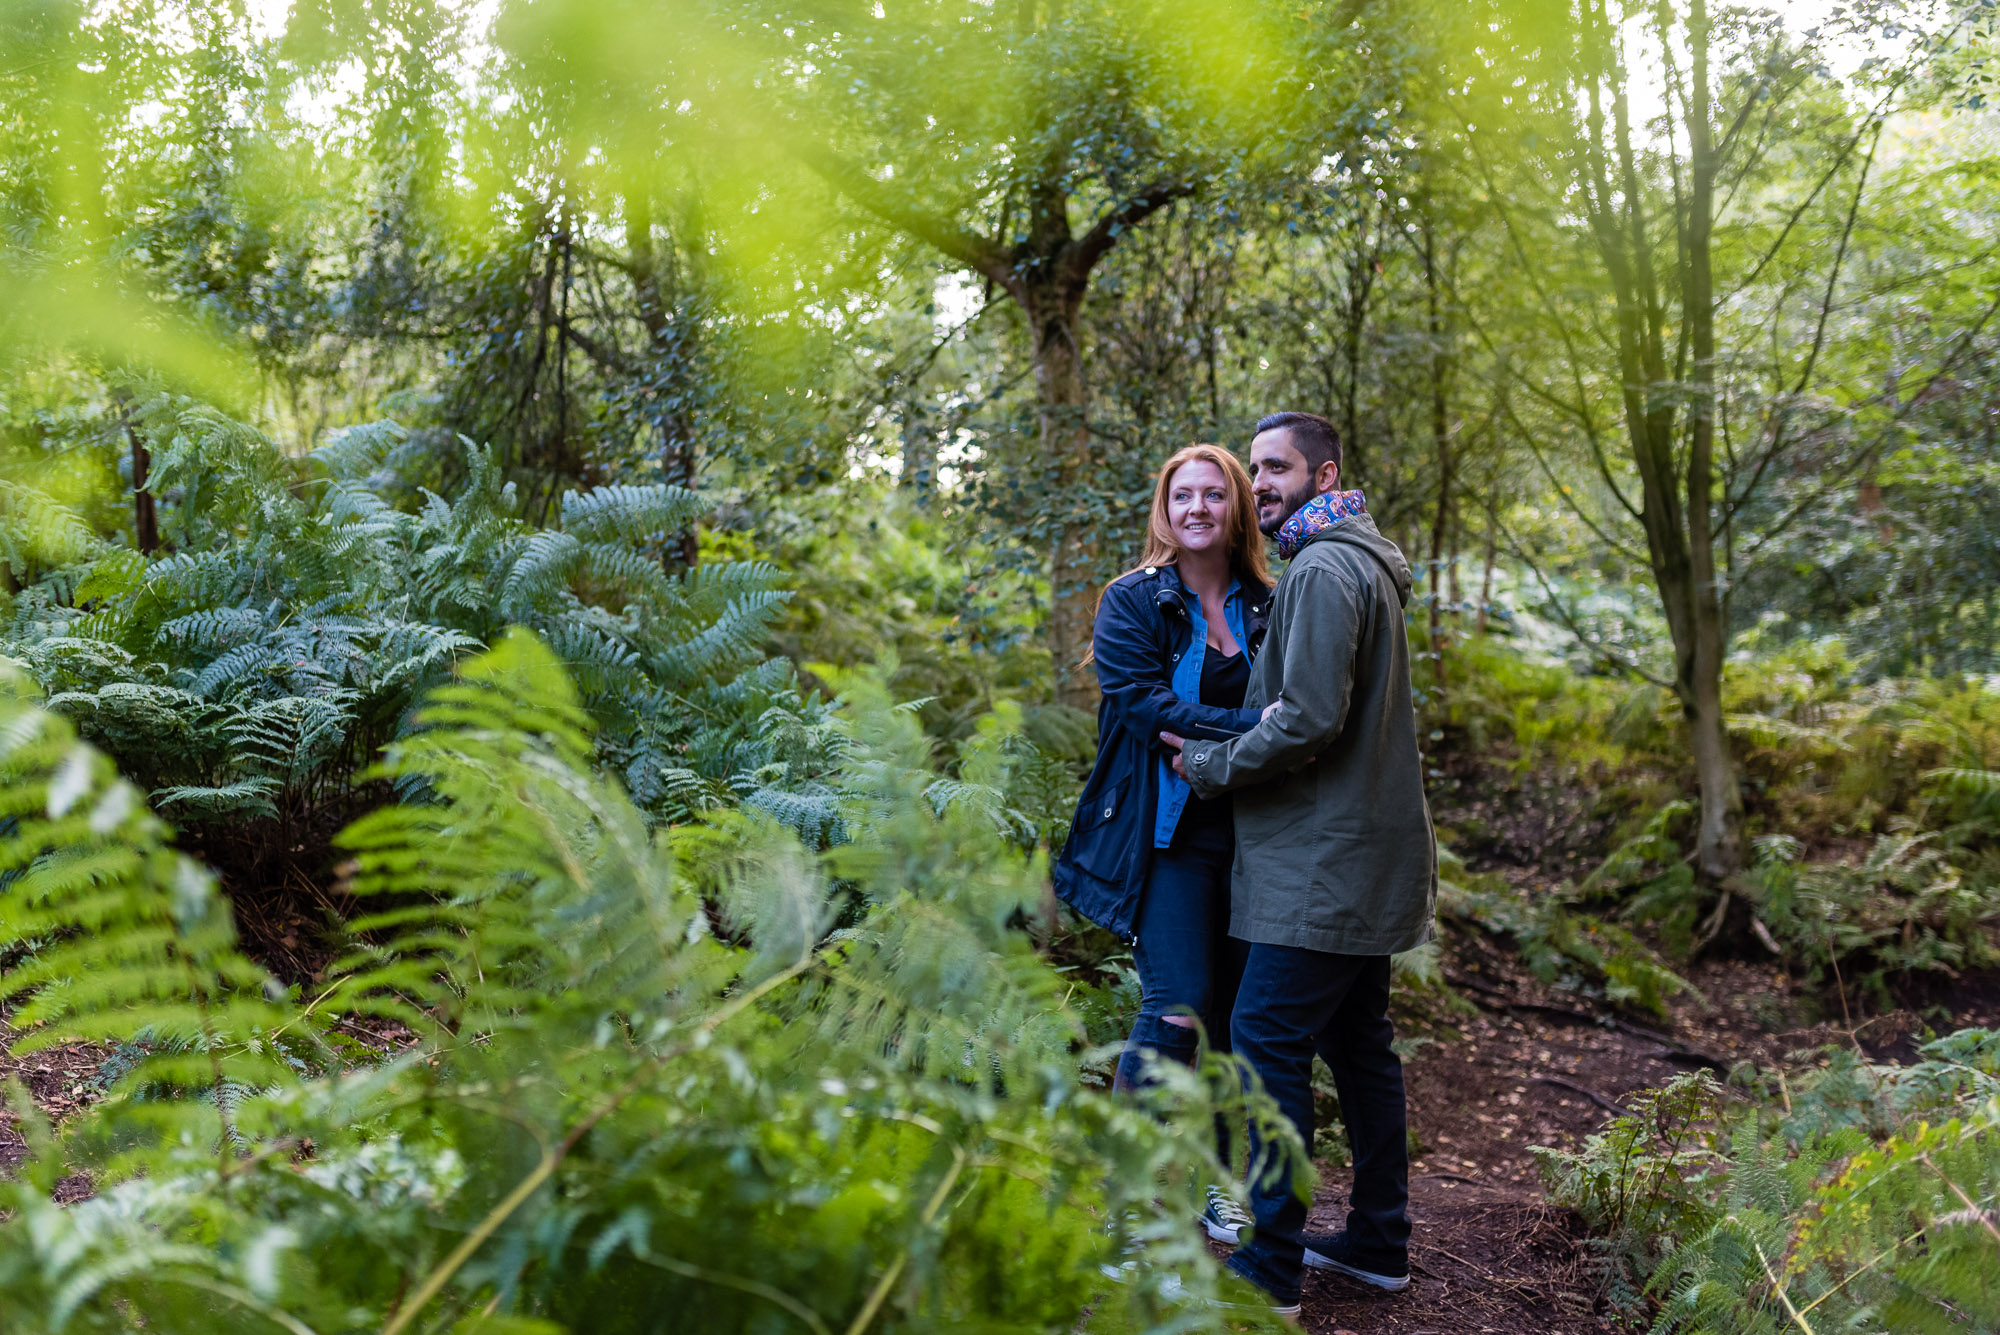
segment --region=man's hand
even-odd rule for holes
[[[1185,744],[1185,738],[1170,732],[1163,731],[1159,734],[1160,740],[1174,751],[1171,762],[1173,772],[1185,781],[1186,775],[1183,748]]]
[[[1260,721],[1267,721],[1281,709],[1282,700],[1274,700],[1262,709]]]

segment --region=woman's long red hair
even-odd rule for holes
[[[1257,526],[1251,480],[1243,464],[1225,447],[1199,442],[1176,451],[1162,465],[1154,485],[1146,538],[1138,564],[1133,569],[1176,563],[1181,551],[1171,523],[1170,498],[1174,476],[1183,465],[1200,460],[1220,469],[1225,479],[1225,543],[1232,572],[1268,588],[1270,583],[1265,545]]]
[[[1176,451],[1162,465],[1154,485],[1146,536],[1138,564],[1117,578],[1143,568],[1176,563],[1182,551],[1171,522],[1169,504],[1175,473],[1188,462],[1208,462],[1219,469],[1225,479],[1224,540],[1231,570],[1244,583],[1254,581],[1260,590],[1271,586],[1264,540],[1256,525],[1256,513],[1250,477],[1242,463],[1224,446],[1199,442]],[[1094,662],[1094,646],[1083,655],[1082,663]]]

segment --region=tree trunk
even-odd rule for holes
[[[1078,339],[1081,292],[1060,283],[1023,284],[1018,294],[1031,326],[1037,395],[1039,453],[1057,498],[1057,518],[1051,553],[1051,601],[1048,629],[1058,703],[1088,710],[1095,708],[1098,694],[1094,673],[1081,662],[1093,630],[1099,545],[1096,523],[1071,503],[1087,483],[1092,451],[1087,419],[1087,394]]]
[[[122,390],[113,394],[119,410],[119,418],[129,444],[132,474],[135,548],[143,554],[151,555],[159,549],[156,502],[148,487],[150,468],[150,453],[131,420],[129,401]]]
[[[1004,236],[982,236],[945,217],[928,214],[857,167],[818,147],[797,147],[807,164],[880,217],[1007,290],[1030,324],[1038,399],[1039,480],[1053,487],[1056,516],[1049,528],[1052,597],[1047,626],[1058,703],[1090,709],[1099,697],[1094,675],[1080,660],[1090,641],[1095,605],[1100,519],[1076,499],[1085,495],[1093,460],[1079,337],[1080,310],[1094,267],[1134,226],[1196,191],[1195,179],[1166,175],[1116,202],[1079,236],[1071,226],[1071,188],[1064,140],[1050,139],[1041,173],[1024,189],[1024,209]]]
[[[1726,627],[1715,560],[1714,505],[1714,304],[1711,249],[1716,163],[1710,127],[1706,2],[1693,0],[1687,25],[1693,56],[1689,113],[1691,184],[1687,216],[1679,238],[1677,295],[1692,365],[1685,376],[1668,358],[1666,295],[1654,267],[1655,251],[1623,84],[1609,56],[1617,30],[1601,2],[1590,7],[1585,52],[1590,61],[1584,164],[1590,222],[1618,303],[1618,355],[1626,431],[1643,493],[1639,515],[1675,656],[1675,690],[1687,722],[1701,801],[1696,863],[1703,877],[1720,882],[1740,870],[1742,803],[1721,709],[1721,673],[1726,645]],[[1685,463],[1680,459],[1677,402],[1687,402]],[[1606,147],[1603,93],[1611,94],[1611,136]]]
[[[1343,313],[1343,340],[1344,379],[1341,396],[1341,423],[1343,454],[1340,485],[1352,489],[1364,488],[1366,479],[1364,457],[1359,435],[1360,366],[1363,334],[1366,328],[1381,249],[1379,239],[1364,246],[1362,227],[1369,225],[1364,221],[1357,224],[1354,251],[1348,256],[1346,301]]]
[[[1484,537],[1483,568],[1477,626],[1478,633],[1483,636],[1488,632],[1492,595],[1493,579],[1497,553],[1497,516],[1490,495],[1486,505],[1486,529]]]
[[[1435,459],[1437,494],[1430,536],[1429,607],[1429,634],[1435,686],[1441,693],[1446,685],[1446,633],[1444,627],[1444,573],[1453,494],[1456,460],[1449,420],[1448,385],[1452,362],[1443,318],[1434,231],[1429,218],[1423,221],[1421,256],[1425,272],[1431,379],[1430,421]]]
[[[1727,637],[1716,561],[1713,517],[1715,398],[1715,329],[1712,258],[1712,224],[1716,162],[1712,140],[1708,63],[1709,28],[1706,0],[1693,0],[1689,16],[1691,56],[1690,155],[1690,222],[1687,234],[1687,289],[1684,300],[1692,362],[1687,483],[1692,651],[1688,656],[1691,678],[1680,683],[1691,729],[1702,805],[1696,860],[1706,876],[1719,880],[1739,870],[1744,863],[1741,836],[1742,800],[1723,718],[1720,683]]]
[[[135,546],[139,552],[149,555],[157,551],[159,544],[155,498],[147,488],[150,465],[150,453],[138,436],[128,427],[131,450],[134,496]]]

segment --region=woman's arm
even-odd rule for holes
[[[1159,661],[1155,630],[1163,611],[1129,585],[1112,585],[1100,603],[1092,642],[1099,685],[1116,719],[1152,744],[1160,731],[1171,731],[1186,737],[1221,741],[1240,735],[1258,723],[1259,711],[1226,709],[1177,699]],[[1198,652],[1202,646],[1190,644],[1188,652]]]

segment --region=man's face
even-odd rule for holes
[[[1325,478],[1323,486],[1300,451],[1292,445],[1290,428],[1277,428],[1257,434],[1251,445],[1250,468],[1259,529],[1267,535],[1274,534],[1294,512],[1321,491],[1330,488],[1337,479],[1337,468],[1330,461],[1317,471]]]

